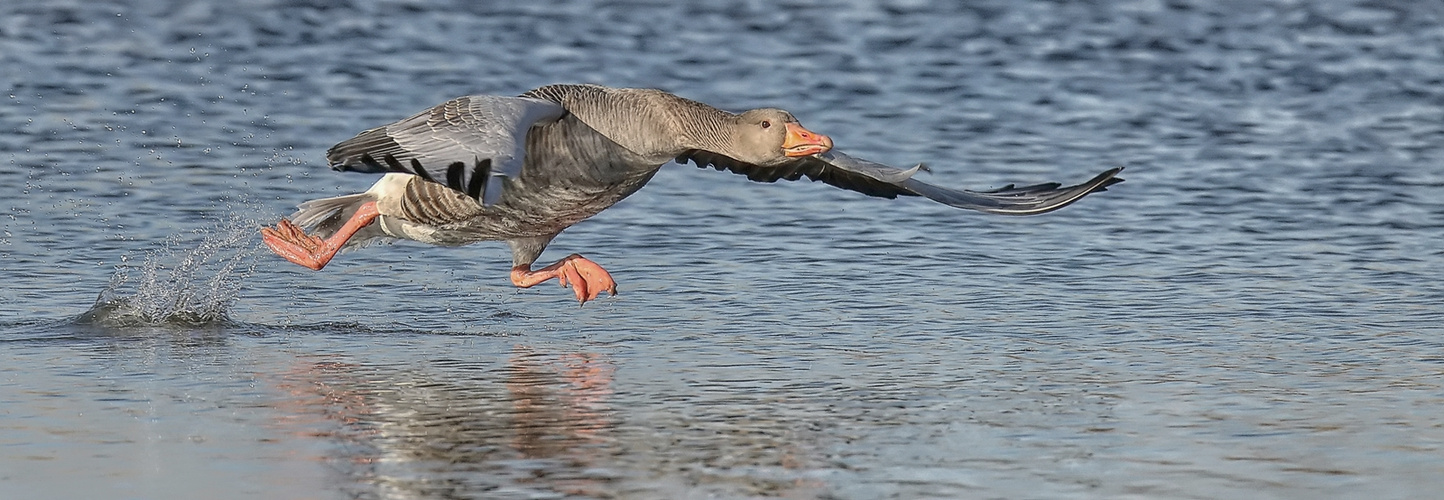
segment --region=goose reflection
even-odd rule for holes
[[[336,359],[313,359],[284,376],[277,384],[295,397],[283,412],[296,418],[285,427],[323,436],[339,444],[327,459],[346,477],[343,481],[357,488],[380,487],[387,496],[442,496],[500,488],[517,489],[535,494],[598,495],[609,478],[600,472],[599,459],[611,454],[614,415],[609,403],[615,369],[606,355],[584,352],[552,353],[517,345],[501,365],[495,360],[436,360],[424,366],[386,367],[359,365]]]
[[[506,386],[512,404],[514,437],[512,447],[528,458],[548,458],[565,455],[579,447],[603,442],[601,434],[612,424],[606,398],[611,395],[614,367],[605,358],[593,353],[571,353],[554,356],[538,353],[528,348],[520,347],[514,350],[507,367]]]

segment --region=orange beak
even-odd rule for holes
[[[833,145],[832,141],[828,136],[811,132],[797,123],[786,123],[786,137],[782,147],[786,157],[799,157],[819,154],[829,151]]]

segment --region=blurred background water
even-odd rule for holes
[[[1365,1],[715,2],[112,1],[14,0],[0,4],[0,215],[0,490],[6,498],[1129,498],[1421,498],[1444,488],[1444,168],[1444,8],[1438,2]],[[364,190],[375,178],[326,170],[323,155],[329,145],[460,94],[513,94],[558,81],[659,88],[732,110],[781,106],[852,154],[897,165],[930,162],[930,181],[956,188],[1084,179],[1105,168],[1125,165],[1127,182],[1052,215],[1019,219],[968,213],[919,200],[877,200],[811,183],[756,185],[739,176],[671,164],[641,193],[562,234],[544,259],[582,251],[617,276],[622,294],[578,309],[570,293],[550,286],[518,291],[510,285],[504,244],[448,249],[401,243],[348,253],[317,274],[268,255],[253,232],[308,199]]]

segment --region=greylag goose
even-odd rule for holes
[[[340,251],[376,240],[407,239],[440,246],[456,246],[491,240],[506,240],[512,252],[511,281],[524,289],[555,278],[584,304],[605,292],[616,295],[616,281],[600,265],[576,253],[537,270],[531,268],[545,247],[563,230],[606,209],[643,187],[668,161],[730,171],[760,182],[807,179],[877,197],[920,196],[954,207],[1008,215],[1040,214],[1058,209],[1123,180],[1115,176],[1122,168],[1110,169],[1081,184],[1067,187],[1049,183],[984,191],[955,190],[924,183],[913,176],[923,165],[901,170],[834,151],[830,137],[809,131],[785,110],[766,108],[735,114],[658,90],[613,88],[591,85],[548,85],[514,97],[476,95],[457,98],[400,121],[366,131],[329,149],[326,157],[334,170],[385,174],[367,192],[304,202],[290,219],[260,230],[265,244],[280,257],[318,271]]]

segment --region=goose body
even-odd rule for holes
[[[326,157],[334,170],[385,174],[365,193],[308,201],[289,219],[262,231],[264,241],[278,256],[319,271],[338,251],[379,239],[407,239],[436,245],[457,246],[482,241],[506,240],[513,254],[512,282],[526,288],[555,277],[584,303],[605,291],[615,294],[615,281],[600,266],[576,253],[537,271],[530,266],[559,232],[613,205],[643,187],[668,160],[731,171],[761,182],[807,178],[876,197],[921,196],[955,207],[1009,215],[1030,215],[1055,210],[1120,181],[1115,167],[1080,185],[1065,187],[1051,183],[981,192],[941,188],[913,178],[920,167],[900,169],[851,157],[833,149],[830,138],[807,130],[787,111],[765,108],[734,114],[658,90],[610,88],[592,85],[550,85],[513,97],[466,95],[397,122],[368,130],[331,148]]]

